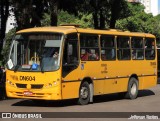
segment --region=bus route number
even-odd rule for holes
[[[20,76],[20,81],[35,81],[35,76]]]

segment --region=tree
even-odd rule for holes
[[[0,26],[0,58],[2,58],[1,53],[3,45],[3,39],[5,38],[6,24],[9,14],[9,0],[1,0],[0,3],[0,16],[1,20],[0,23],[1,21]]]
[[[86,15],[90,15],[91,13],[93,20],[94,28],[99,29],[104,29],[109,26],[110,27],[115,28],[115,23],[117,19],[124,17],[124,15],[128,15],[126,14],[119,14],[123,12],[121,11],[127,10],[126,5],[126,0],[118,0],[120,1],[112,0],[86,0],[60,0],[21,0],[23,1],[17,0],[12,0],[14,1],[13,3],[15,7],[15,15],[17,19],[18,28],[20,29],[32,27],[37,26],[41,26],[41,22],[42,16],[45,10],[43,9],[46,9],[47,13],[49,13],[51,17],[50,18],[50,25],[53,26],[57,26],[58,20],[58,10],[61,10],[66,11],[70,14],[74,14],[76,16],[80,16],[77,14],[81,13],[83,13]],[[37,10],[38,6],[40,6],[39,9],[38,8]],[[40,8],[40,11],[36,11],[39,10]]]
[[[49,0],[50,16],[51,16],[51,26],[57,26],[58,19],[58,15],[56,14],[58,14],[58,10],[59,0]]]
[[[16,31],[15,27],[14,29],[11,29],[6,35],[4,43],[4,49],[2,51],[3,59],[2,60],[2,64],[5,65],[7,61],[9,53],[10,48],[9,50],[11,43],[12,37],[13,37]]]
[[[140,4],[134,4],[128,3],[128,8],[130,9],[131,13],[129,17],[122,19],[118,20],[116,24],[116,28],[123,30],[127,30],[131,31],[142,32],[154,34],[156,36],[157,40],[160,40],[160,15],[155,16],[155,17],[151,14],[146,14],[144,11],[144,6]]]
[[[43,16],[43,14],[45,10],[46,1],[44,0],[12,0],[13,2],[12,4],[14,8],[14,13],[16,18],[17,24],[18,25],[17,30],[19,30],[23,29],[37,26],[41,26],[41,20]]]
[[[86,14],[86,13],[88,14],[92,14],[93,22],[95,30],[96,29],[104,29],[106,24],[106,18],[108,15],[110,7],[109,4],[109,0],[104,1],[100,0],[101,1],[97,0],[83,0],[85,1],[80,1],[77,7],[79,11]]]
[[[145,32],[149,33],[148,32],[152,33],[152,28],[153,30],[151,22],[155,21],[152,14],[146,14],[144,11],[144,7],[140,4],[134,4],[128,3],[128,7],[132,12],[129,17],[122,19],[118,20],[116,24],[116,28],[124,30],[134,31],[141,32]]]
[[[31,25],[32,27],[37,26],[41,26],[41,21],[43,18],[43,13],[47,11],[45,9],[47,5],[45,4],[47,4],[45,0],[33,0],[32,6],[31,21]]]
[[[110,2],[111,6],[111,15],[110,24],[110,28],[115,28],[116,21],[121,18],[125,18],[129,16],[131,11],[128,9],[127,2],[123,0],[117,0],[119,1],[115,0],[112,0],[111,4]]]
[[[154,20],[153,23],[148,23],[150,26],[153,26],[153,34],[156,35],[157,39],[159,39],[160,40],[160,14],[154,17]],[[150,22],[152,22],[151,20]],[[154,24],[153,24],[154,23]]]
[[[92,14],[94,23],[94,28],[97,29],[105,29],[106,27],[111,28],[115,28],[115,24],[117,19],[126,17],[128,14],[127,1],[125,0],[94,0],[85,0],[80,2],[79,1],[78,7],[77,5],[79,11],[85,13]],[[124,14],[121,14],[122,13]]]
[[[13,4],[15,17],[17,22],[17,30],[19,30],[31,27],[30,21],[31,15],[32,4],[32,0],[13,0]]]
[[[92,14],[91,16],[91,14],[87,15],[89,14],[78,13],[78,14],[76,17],[74,14],[70,14],[66,11],[61,10],[61,11],[58,12],[58,17],[59,15],[58,19],[58,23],[57,25],[69,23],[67,24],[78,24],[82,26],[80,27],[87,28],[93,28]],[[49,26],[51,22],[49,21],[51,21],[50,16],[49,14],[45,13],[43,18],[44,18],[42,21],[42,26]]]

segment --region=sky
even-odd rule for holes
[[[158,0],[158,4],[159,14],[160,12],[160,0]]]

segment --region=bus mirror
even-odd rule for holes
[[[7,63],[7,67],[10,69],[14,68],[13,67],[13,63],[11,59],[9,59]]]
[[[67,52],[68,56],[69,56],[73,54],[73,46],[70,44],[68,44],[68,54]]]
[[[25,40],[23,36],[21,35],[16,35],[15,38],[17,40],[23,40],[21,41]]]

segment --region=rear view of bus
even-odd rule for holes
[[[55,32],[57,33],[51,32],[53,33],[45,32],[20,32],[16,34],[14,38],[11,46],[11,50],[9,56],[9,60],[7,63],[8,68],[7,72],[6,83],[7,96],[9,97],[22,98],[43,99],[49,100],[54,99],[54,100],[61,99],[61,95],[60,76],[61,78],[60,67],[61,49],[62,45],[63,35],[62,33]]]

